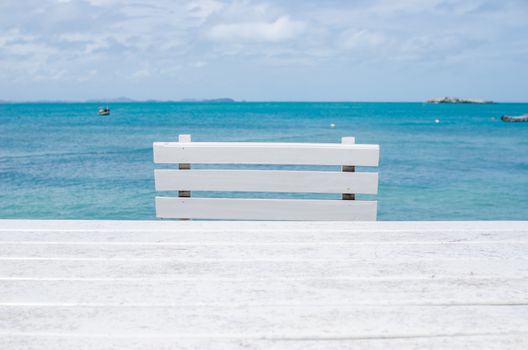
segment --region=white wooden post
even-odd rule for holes
[[[191,142],[191,135],[187,134],[180,134],[178,140],[180,142],[187,142],[185,143]],[[191,197],[191,191],[185,190],[179,190],[178,193],[178,197],[183,197],[187,198]],[[178,164],[179,170],[190,170],[191,168],[191,164],[189,163],[180,163]]]
[[[191,135],[189,134],[180,134],[178,138],[178,142],[187,142],[185,143],[191,142]],[[179,190],[178,193],[178,197],[186,198],[190,198],[191,196],[191,191],[187,190]],[[179,170],[190,170],[191,168],[191,164],[189,163],[179,163],[178,166]],[[179,220],[191,220],[187,218],[186,218],[182,218]]]
[[[355,144],[355,137],[342,137],[341,142],[343,144]],[[353,165],[343,165],[342,167],[342,171],[345,172],[355,172],[355,166]],[[355,194],[351,193],[343,193],[342,195],[342,199],[345,200],[355,200]]]

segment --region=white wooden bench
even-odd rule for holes
[[[370,200],[355,200],[355,194],[376,194],[378,189],[378,174],[371,172],[355,172],[355,166],[379,166],[379,145],[355,144],[353,137],[345,137],[340,144],[310,143],[199,142],[191,142],[191,135],[180,135],[179,142],[155,142],[153,146],[155,163],[178,164],[178,169],[155,169],[155,185],[157,191],[178,191],[178,197],[156,197],[156,214],[158,218],[255,220],[309,220],[340,221],[351,220],[372,221],[376,220],[377,202]],[[244,198],[191,198],[191,191],[263,192],[310,193],[342,193],[342,200],[322,199],[266,199]],[[342,165],[342,171],[326,171],[215,169],[191,170],[191,164],[254,164],[289,165]]]

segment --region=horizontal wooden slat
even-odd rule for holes
[[[202,198],[156,197],[156,213],[159,218],[220,219],[247,220],[304,220],[311,221],[315,220],[334,221],[376,221],[377,201],[314,200],[263,199]]]
[[[189,170],[155,169],[155,176],[156,190],[161,191],[186,190],[195,191],[236,191],[259,192],[300,192],[323,193],[351,193],[376,194],[378,186],[378,173],[311,171],[284,171],[262,170]]]
[[[313,232],[321,232],[325,233],[347,231],[349,237],[354,237],[360,232],[368,233],[385,231],[391,238],[398,239],[400,234],[409,233],[414,236],[419,232],[425,237],[436,238],[439,231],[452,234],[459,238],[468,236],[471,241],[474,233],[479,233],[485,236],[490,234],[495,239],[501,240],[508,239],[527,237],[526,232],[528,221],[385,221],[356,223],[352,226],[345,222],[335,222],[330,225],[324,222],[256,222],[225,221],[209,222],[205,221],[193,222],[146,220],[34,220],[0,219],[0,233],[8,231],[47,233],[51,232],[64,233],[64,239],[75,232],[111,231],[128,234],[132,232],[149,233],[178,232],[178,238],[182,234],[190,231],[197,232],[231,233],[241,229],[250,230],[254,233],[266,230],[266,234],[275,234],[281,237],[286,233]],[[244,235],[237,238],[243,239]],[[399,235],[393,235],[395,231]],[[430,232],[436,232],[432,236]]]
[[[416,334],[408,336],[394,337],[321,337],[317,338],[308,336],[295,338],[285,335],[273,337],[240,336],[210,335],[192,337],[169,333],[159,337],[147,336],[136,333],[128,336],[104,334],[85,334],[78,336],[67,334],[27,332],[0,335],[0,349],[54,350],[61,349],[92,350],[96,349],[112,350],[179,349],[177,350],[216,349],[243,350],[252,349],[283,350],[305,350],[309,349],[340,350],[344,349],[395,350],[423,349],[432,350],[456,350],[479,349],[493,350],[516,349],[523,350],[528,348],[528,333],[519,333],[497,332],[487,335],[477,335],[473,333],[465,335],[459,334],[453,336],[446,334],[429,337]]]
[[[197,221],[155,220],[149,221],[49,220],[0,220],[0,242],[52,242],[68,244],[72,242],[100,242],[117,243],[121,242],[150,243],[194,243],[198,244],[221,243],[225,244],[242,243],[294,243],[298,242],[313,243],[356,243],[360,245],[377,243],[381,245],[399,243],[411,245],[436,243],[457,244],[479,243],[500,244],[507,242],[525,244],[528,240],[526,232],[528,222],[516,221],[419,221],[412,222],[396,221],[356,222],[352,225],[347,222],[300,222],[290,221],[286,222],[268,221]]]
[[[197,336],[249,337],[306,338],[347,338],[424,336],[476,334],[492,334],[505,331],[515,333],[527,331],[526,318],[528,306],[507,305],[463,306],[444,305],[440,306],[394,306],[302,305],[283,306],[279,308],[271,306],[221,306],[200,304],[174,307],[159,307],[105,306],[76,307],[68,306],[0,306],[0,330],[5,334],[31,331],[70,334],[74,331],[77,336],[93,334],[131,336],[139,334],[160,337],[164,335]]]
[[[14,257],[41,258],[108,258],[160,260],[176,259],[195,260],[229,259],[233,257],[240,259],[274,260],[281,259],[325,259],[329,260],[348,259],[375,259],[381,256],[385,259],[401,260],[426,258],[431,259],[461,259],[484,255],[493,260],[502,259],[507,260],[528,261],[528,242],[505,242],[491,241],[479,243],[467,242],[424,242],[418,243],[403,242],[399,243],[393,242],[382,244],[375,242],[360,244],[345,241],[321,242],[268,243],[260,241],[253,243],[232,242],[212,243],[208,242],[182,243],[153,242],[149,243],[129,242],[30,242],[0,242],[0,258]]]
[[[416,305],[510,303],[528,303],[528,279],[488,278],[490,279],[460,277],[447,279],[359,280],[319,279],[269,279],[261,280],[253,278],[244,279],[180,280],[165,281],[153,280],[132,281],[118,280],[0,280],[0,303],[21,304],[53,304],[86,305],[102,304],[115,305],[192,305],[198,302],[202,304],[265,305],[305,305],[324,304],[331,305],[337,303],[344,305]]]
[[[44,243],[63,244],[93,244],[97,243],[116,244],[126,243],[131,244],[227,244],[289,244],[302,242],[309,244],[329,243],[334,244],[385,245],[400,244],[414,245],[429,244],[445,244],[449,245],[464,244],[528,244],[528,235],[520,230],[504,231],[500,230],[478,231],[461,231],[442,229],[432,229],[428,231],[417,229],[410,229],[406,232],[397,230],[391,231],[374,227],[368,230],[353,227],[349,230],[333,228],[336,224],[342,224],[351,225],[347,222],[333,222],[331,227],[324,228],[310,227],[307,223],[327,224],[327,222],[298,222],[305,224],[306,230],[301,230],[294,226],[288,229],[274,229],[268,225],[275,221],[235,221],[241,224],[239,228],[234,227],[230,228],[220,227],[216,232],[210,229],[212,223],[223,223],[223,221],[196,221],[192,223],[205,224],[201,230],[194,226],[187,226],[185,221],[168,221],[164,220],[159,222],[170,224],[175,223],[183,223],[180,227],[164,231],[161,225],[159,231],[151,229],[142,231],[131,229],[116,230],[100,229],[65,230],[49,231],[28,230],[26,231],[18,230],[0,231],[0,243],[11,243],[38,244]],[[355,222],[353,226],[361,226],[372,222]],[[254,228],[250,231],[248,224],[252,223]],[[283,223],[297,223],[292,221]],[[236,223],[230,220],[230,224]]]
[[[513,260],[483,259],[470,258],[466,259],[427,259],[426,257],[409,259],[384,259],[380,257],[374,260],[360,259],[334,260],[306,259],[267,259],[263,260],[241,259],[234,256],[227,260],[214,259],[204,260],[174,259],[154,260],[120,259],[89,259],[85,258],[73,259],[62,259],[0,258],[0,280],[18,278],[49,279],[148,279],[161,281],[179,279],[249,279],[305,279],[324,278],[347,279],[401,279],[403,284],[408,278],[449,278],[454,277],[477,278],[528,278],[528,264]]]
[[[304,165],[345,165],[368,166],[377,166],[379,162],[379,145],[353,144],[287,143],[248,143],[212,142],[192,142],[188,143],[170,142],[154,142],[154,163],[191,163],[214,164],[281,164]]]

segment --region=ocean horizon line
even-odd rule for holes
[[[138,99],[121,100],[117,99],[103,99],[99,100],[95,99],[90,99],[88,100],[0,100],[0,104],[83,104],[94,104],[98,103],[103,104],[110,104],[143,103],[216,103],[220,104],[239,103],[396,103],[415,103],[432,104],[427,102],[427,100],[237,100],[233,99],[226,101],[219,99],[182,99],[176,100]],[[493,103],[510,104],[526,104],[528,101],[516,101],[494,100]],[[480,104],[478,103],[457,103],[460,104]]]

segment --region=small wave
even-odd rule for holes
[[[100,151],[76,152],[58,152],[36,153],[27,154],[9,155],[4,155],[0,156],[0,161],[6,161],[16,159],[33,159],[37,158],[58,157],[86,156],[108,155],[119,154],[134,154],[151,153],[153,148],[149,148],[129,149],[118,150]]]

